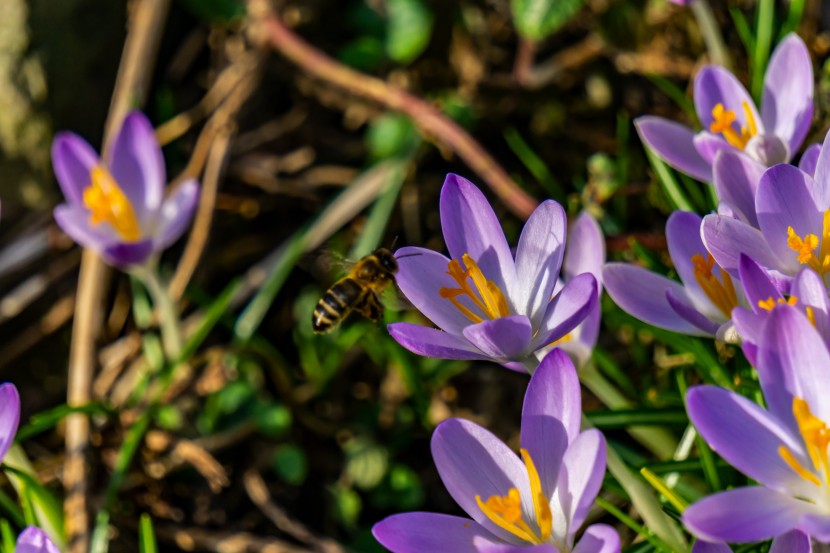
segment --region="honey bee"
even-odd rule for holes
[[[325,293],[317,304],[312,316],[312,326],[315,333],[322,334],[329,332],[341,322],[353,311],[360,314],[376,323],[380,320],[383,309],[380,297],[385,288],[394,281],[398,268],[397,260],[389,249],[380,248],[355,263],[348,275],[335,282]]]

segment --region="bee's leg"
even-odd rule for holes
[[[379,324],[382,317],[383,308],[379,298],[376,293],[367,293],[361,302],[354,309],[359,313],[377,324]]]

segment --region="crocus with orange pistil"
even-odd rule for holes
[[[541,553],[619,553],[620,539],[614,528],[601,524],[591,525],[576,539],[601,486],[605,472],[606,453],[604,437],[596,428],[580,432],[581,404],[579,380],[572,362],[562,350],[555,350],[543,359],[528,385],[522,413],[520,455],[516,455],[507,445],[481,426],[463,419],[450,419],[440,424],[433,434],[432,453],[439,473],[449,493],[470,518],[430,513],[409,513],[392,516],[374,525],[373,532],[378,541],[394,553],[518,553],[522,551]]]
[[[74,133],[64,132],[57,135],[52,147],[53,167],[67,202],[55,208],[55,218],[60,227],[77,243],[100,253],[108,263],[121,269],[143,264],[155,254],[169,246],[182,235],[191,222],[198,196],[198,183],[193,179],[182,182],[170,196],[165,198],[166,173],[163,156],[152,126],[144,114],[132,111],[125,119],[105,159],[100,158],[88,142]]]
[[[718,152],[722,150],[734,151],[765,167],[792,159],[804,140],[811,123],[813,111],[813,77],[812,62],[804,42],[796,34],[789,34],[772,53],[765,77],[760,113],[748,92],[732,73],[720,66],[706,66],[696,76],[694,84],[694,104],[703,129],[697,133],[684,125],[656,116],[643,116],[635,121],[642,141],[667,163],[677,169],[704,182],[713,182],[712,167]]]
[[[450,258],[429,249],[413,247],[400,248],[395,254],[399,264],[397,282],[404,294],[438,329],[407,323],[389,324],[389,333],[407,349],[424,356],[454,359],[489,359],[516,370],[533,370],[537,364],[534,352],[564,337],[585,319],[597,301],[597,282],[593,275],[586,273],[575,276],[559,289],[559,275],[563,260],[566,237],[566,217],[561,205],[551,200],[545,201],[532,213],[521,234],[515,257],[511,252],[497,216],[479,189],[464,178],[452,174],[447,176],[441,193],[440,204],[441,223]]]

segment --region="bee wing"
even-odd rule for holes
[[[323,282],[331,280],[348,272],[355,262],[347,258],[338,252],[327,248],[321,248],[310,253],[303,255],[298,263],[299,266],[310,273],[316,278]]]

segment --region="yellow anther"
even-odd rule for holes
[[[96,166],[90,172],[91,183],[83,192],[83,203],[90,212],[90,224],[95,226],[104,222],[109,223],[122,239],[127,242],[135,242],[141,238],[141,228],[132,205],[110,173],[103,166]]]
[[[454,259],[449,262],[447,274],[455,280],[459,288],[440,287],[439,294],[442,298],[449,299],[458,310],[474,323],[482,322],[484,318],[459,301],[458,296],[467,296],[479,310],[488,318],[492,320],[510,315],[510,311],[505,297],[497,285],[492,281],[487,280],[479,267],[469,254],[463,254],[462,260],[466,270],[462,267],[462,263]],[[468,280],[472,281],[472,285]]]
[[[822,276],[830,271],[830,209],[824,211],[821,240],[816,234],[807,234],[801,238],[790,225],[787,230],[787,241],[788,247],[797,253],[799,263],[807,265]]]
[[[706,258],[698,254],[694,254],[691,259],[694,269],[694,275],[696,280],[701,288],[710,300],[727,319],[730,319],[732,310],[738,305],[737,296],[732,280],[728,273],[720,267],[720,281],[713,273],[715,261],[711,254],[708,254]]]
[[[830,484],[830,461],[828,457],[828,445],[830,445],[830,431],[824,421],[813,415],[806,401],[797,397],[793,399],[793,413],[806,448],[807,453],[812,463],[814,471],[805,468],[784,445],[780,446],[778,452],[781,457],[800,477],[818,486]]]
[[[795,296],[791,296],[787,299],[779,298],[776,300],[771,296],[764,300],[758,300],[758,306],[762,309],[768,311],[772,311],[777,304],[786,304],[791,306],[795,306],[799,299]]]
[[[526,449],[521,449],[520,452],[528,473],[531,492],[536,518],[537,525],[540,530],[541,541],[545,541],[552,534],[552,514],[548,498],[543,491],[539,475],[534,463],[529,453]]]
[[[712,111],[713,120],[709,129],[712,133],[721,134],[728,143],[734,147],[743,150],[751,138],[757,134],[757,124],[751,107],[747,101],[743,101],[742,106],[746,119],[747,127],[741,127],[739,132],[733,127],[733,123],[736,121],[737,117],[734,111],[725,109],[724,105],[721,103],[716,104]]]

